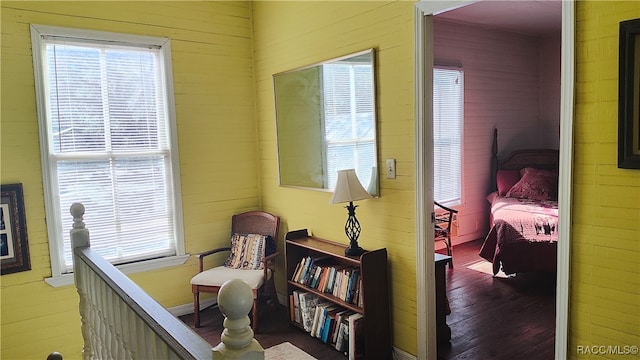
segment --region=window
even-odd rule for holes
[[[48,232],[50,244],[53,278],[72,271],[72,257],[69,233],[72,223],[69,207],[73,202],[82,202],[86,207],[85,222],[91,233],[91,247],[113,264],[129,264],[146,260],[166,258],[184,254],[172,85],[169,40],[165,39],[32,25],[32,41],[38,101],[38,109]]]
[[[434,200],[446,205],[457,205],[461,203],[462,134],[464,77],[462,69],[442,68],[434,68],[433,109],[434,175]]]
[[[359,179],[365,188],[371,183],[372,168],[376,166],[374,94],[373,83],[373,68],[370,61],[366,63],[353,62],[349,63],[343,62],[322,65],[325,130],[325,142],[327,188],[331,189],[335,188],[337,177],[337,171],[343,169],[355,169]]]

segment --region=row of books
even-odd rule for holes
[[[312,293],[301,290],[294,290],[289,299],[291,321],[298,323],[306,332],[348,356],[349,360],[354,360],[363,356],[364,352],[364,325],[363,314],[352,311],[341,307],[332,302],[323,299]]]
[[[361,296],[362,281],[360,275],[360,269],[346,265],[330,264],[326,262],[331,260],[327,258],[313,258],[309,256],[302,259],[296,266],[291,280],[317,290],[324,293],[328,293],[346,302],[362,306],[361,300]]]

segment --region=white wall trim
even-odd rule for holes
[[[177,317],[193,313],[194,306],[192,302],[187,304],[184,304],[173,307],[167,309],[171,314]],[[203,310],[213,305],[217,304],[217,296],[216,298],[212,298],[200,301],[200,309]]]
[[[433,206],[426,206],[433,203],[433,187],[426,184],[433,171],[433,156],[425,156],[428,150],[432,154],[433,142],[432,126],[426,126],[427,121],[432,121],[431,116],[425,117],[432,107],[432,101],[425,101],[427,97],[432,97],[432,71],[427,71],[433,67],[433,41],[427,41],[426,33],[432,33],[432,20],[426,16],[417,3],[415,9],[415,140],[415,149],[416,233],[416,301],[417,359],[436,359],[435,288],[435,267],[433,259],[434,247],[433,231],[425,231],[434,224],[430,221]]]
[[[559,236],[557,255],[556,312],[555,359],[566,359],[568,347],[568,329],[570,258],[572,185],[573,133],[573,125],[575,70],[575,0],[562,1],[561,69],[560,139],[559,180],[559,217],[560,221],[558,230]]]
[[[174,256],[155,259],[120,265],[116,265],[117,268],[125,274],[132,274],[136,273],[156,270],[169,267],[183,265],[189,258],[191,254],[186,254],[184,255]],[[74,276],[71,272],[43,279],[46,283],[55,288],[65,286],[69,286],[74,284]]]
[[[430,225],[426,204],[431,204],[433,199],[432,186],[426,187],[426,182],[430,181],[433,167],[432,159],[425,155],[425,149],[432,149],[432,128],[425,125],[433,123],[430,112],[432,102],[428,100],[432,90],[427,84],[431,84],[433,60],[432,20],[430,16],[475,2],[466,0],[451,1],[419,1],[415,7],[415,64],[416,102],[415,117],[416,141],[415,145],[416,167],[416,273],[417,359],[429,359],[436,358],[435,322],[429,320],[435,317],[435,303],[434,292],[426,289],[434,289],[434,268],[427,260],[433,252],[433,234],[425,231]],[[555,359],[565,359],[567,355],[567,346],[569,294],[570,231],[571,225],[571,191],[573,140],[574,79],[575,63],[574,57],[575,35],[575,0],[563,1],[562,12],[561,113],[560,126],[559,216],[562,220],[559,225],[559,238],[563,240],[558,242],[556,308]]]

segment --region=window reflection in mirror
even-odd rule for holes
[[[374,63],[373,48],[366,51],[303,68],[274,75],[279,171],[280,185],[331,190],[335,187],[338,170],[354,168],[361,183],[374,197],[378,194],[377,167]]]

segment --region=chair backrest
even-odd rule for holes
[[[443,214],[437,215],[436,213],[436,220],[435,224],[441,223],[445,223],[447,224],[446,228],[441,230],[446,230],[448,234],[451,230],[452,223],[454,219],[454,215],[458,213],[458,211],[454,209],[450,208],[438,203],[438,202],[434,201],[434,205],[444,210]]]
[[[277,243],[277,239],[279,227],[279,217],[263,211],[250,211],[232,216],[232,232],[242,234],[251,234],[270,235]]]

